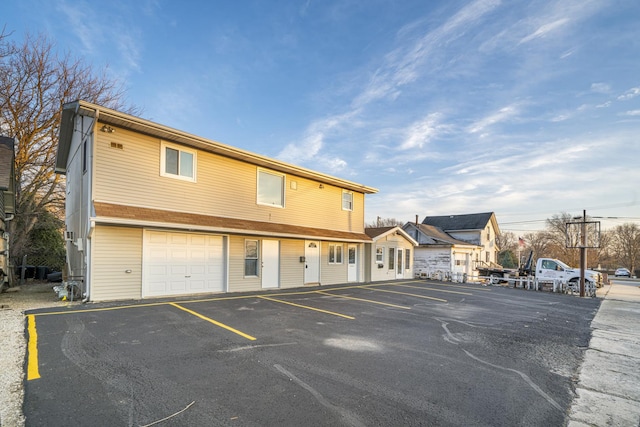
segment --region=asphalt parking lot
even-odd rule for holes
[[[508,288],[418,280],[353,286],[337,286],[244,294],[226,294],[202,299],[160,300],[115,304],[93,304],[58,310],[29,312],[24,412],[27,426],[187,426],[334,425],[357,426],[382,425],[473,425],[478,426],[565,425],[574,393],[576,375],[590,337],[590,326],[601,300]]]

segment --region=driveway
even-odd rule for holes
[[[479,426],[564,425],[574,394],[574,379],[590,337],[590,324],[601,300],[506,288],[419,280],[354,286],[337,286],[221,296],[197,300],[147,301],[134,304],[92,304],[73,309],[28,313],[29,347],[24,408],[27,426],[77,426],[296,425],[475,425]]]

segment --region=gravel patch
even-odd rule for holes
[[[0,386],[0,427],[24,427],[25,421],[22,410],[24,394],[24,383],[25,377],[24,366],[26,353],[25,320],[24,311],[32,309],[70,305],[67,301],[59,301],[52,289],[56,284],[45,282],[29,282],[25,285],[9,288],[6,292],[0,293]]]

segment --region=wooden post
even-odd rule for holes
[[[586,256],[586,241],[587,243],[586,234],[586,210],[583,210],[583,220],[581,226],[581,234],[580,257],[580,297],[585,297],[585,272],[587,263]]]

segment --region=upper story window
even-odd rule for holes
[[[196,161],[197,155],[195,150],[188,149],[180,146],[168,144],[163,142],[161,145],[161,176],[170,177],[195,182],[196,180]]]
[[[284,193],[285,175],[263,170],[258,170],[257,187],[257,203],[260,204],[278,207],[284,207]]]
[[[345,210],[352,211],[353,209],[353,192],[343,191],[342,196],[342,209]]]

